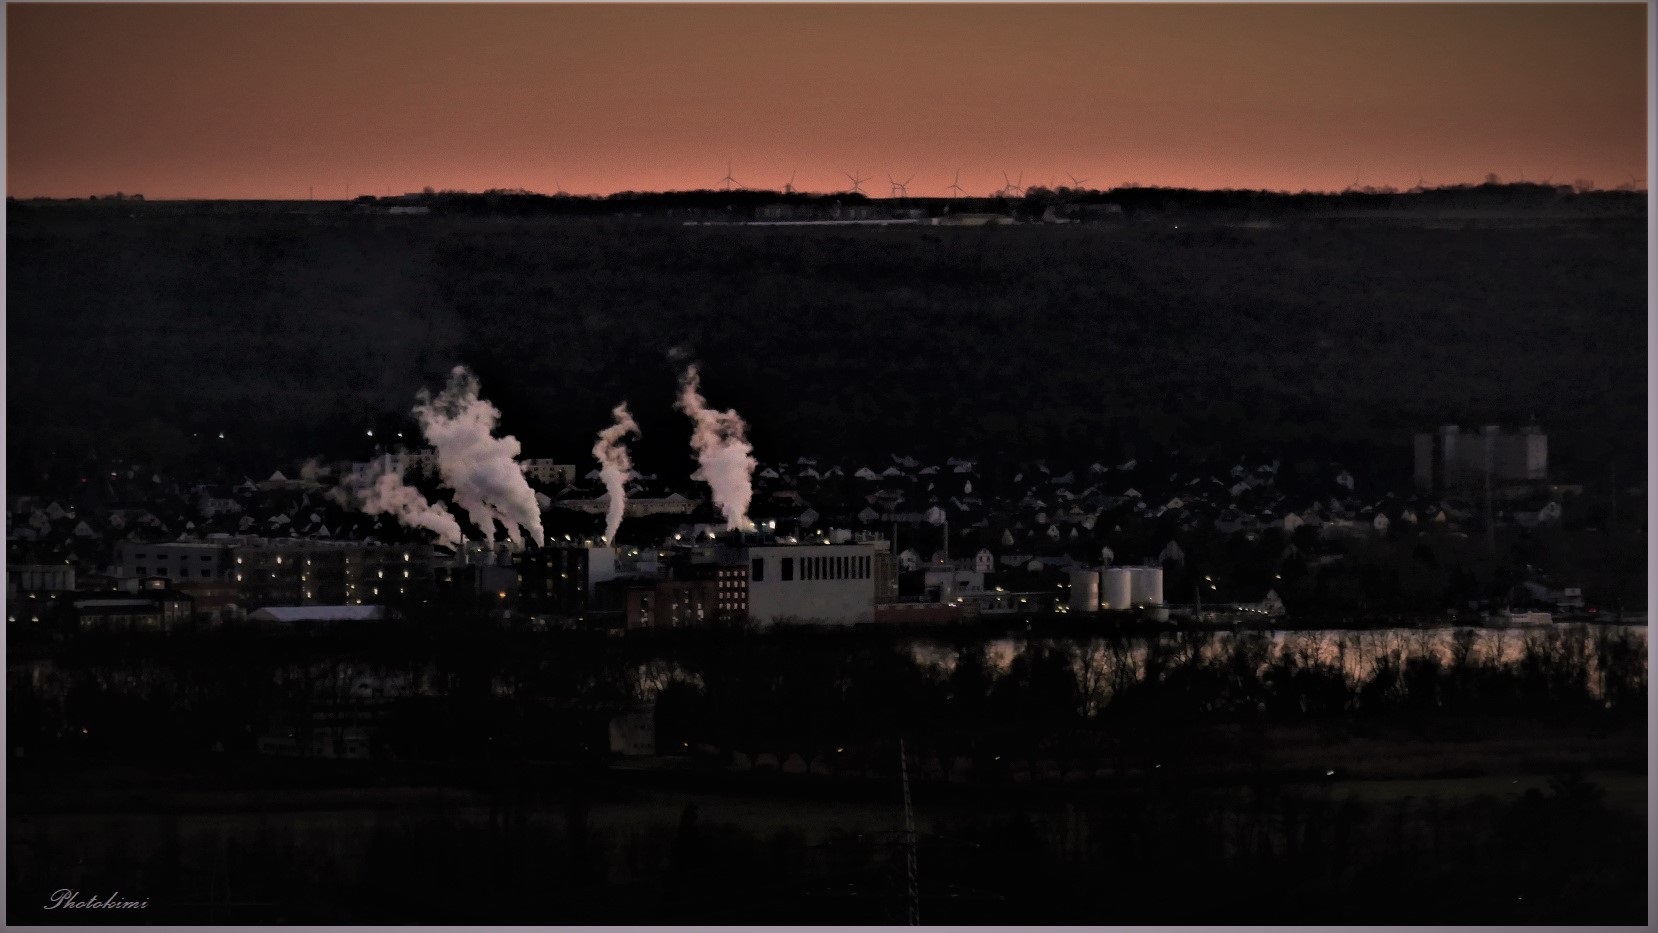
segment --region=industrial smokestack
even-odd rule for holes
[[[463,542],[463,534],[457,521],[441,503],[432,504],[415,488],[404,484],[400,471],[392,467],[389,457],[383,457],[364,464],[357,464],[341,483],[328,492],[328,496],[345,507],[356,509],[370,515],[390,514],[406,527],[426,529],[438,535],[438,543],[457,550]]]
[[[413,411],[428,442],[434,446],[442,483],[454,491],[454,501],[483,532],[487,543],[494,544],[494,523],[499,521],[513,546],[522,545],[521,526],[539,546],[544,542],[539,506],[516,459],[522,449],[515,437],[494,438],[493,434],[501,413],[489,402],[480,398],[478,380],[465,366],[457,366],[452,370],[447,388],[435,398],[422,388]]]
[[[628,450],[622,443],[623,437],[630,433],[638,437],[641,433],[624,402],[613,409],[614,424],[600,432],[599,439],[591,451],[600,463],[602,479],[609,495],[604,543],[613,545],[617,531],[624,515],[626,500],[626,484],[631,475],[631,464]]]
[[[752,498],[752,474],[758,462],[751,456],[752,447],[746,441],[746,424],[734,410],[722,412],[710,410],[699,392],[700,378],[694,363],[686,371],[680,381],[681,391],[676,406],[693,419],[695,426],[691,442],[701,466],[700,473],[709,486],[715,503],[725,516],[729,530],[748,532],[757,530],[746,514]]]

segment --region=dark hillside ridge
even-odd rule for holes
[[[1434,204],[1427,195],[1274,196],[1243,192],[1111,192],[1126,220],[1058,226],[844,228],[692,226],[616,216],[575,220],[488,212],[488,201],[626,203],[523,195],[434,196],[431,215],[393,216],[339,203],[19,202],[8,205],[9,462],[21,477],[98,456],[259,465],[366,450],[365,428],[410,434],[413,396],[458,362],[473,366],[527,453],[581,463],[610,406],[627,398],[646,433],[635,456],[645,470],[678,469],[689,428],[671,406],[677,346],[702,361],[710,404],[742,412],[763,461],[813,454],[1097,458],[1176,447],[1200,453],[1389,458],[1408,470],[1410,433],[1442,423],[1540,423],[1550,434],[1555,472],[1600,471],[1610,457],[1632,476],[1645,466],[1646,217],[1638,195],[1516,193],[1503,186],[1466,195],[1507,202]],[[764,192],[700,192],[737,200]]]
[[[483,192],[433,191],[383,197],[365,194],[348,201],[205,201],[195,200],[147,201],[140,195],[58,199],[7,199],[13,210],[66,205],[122,210],[234,213],[253,212],[301,213],[419,207],[438,213],[508,216],[659,217],[706,213],[740,221],[765,216],[766,209],[863,208],[879,210],[914,209],[932,217],[950,213],[998,212],[1035,218],[1051,206],[1076,206],[1084,216],[1102,214],[1086,208],[1110,208],[1127,216],[1182,214],[1214,218],[1240,214],[1286,218],[1319,216],[1333,212],[1371,216],[1457,214],[1490,218],[1505,215],[1645,216],[1646,194],[1627,188],[1599,190],[1540,183],[1487,182],[1402,190],[1362,187],[1336,192],[1285,192],[1242,189],[1208,190],[1154,187],[1124,187],[1108,190],[1033,186],[1020,196],[871,198],[856,192],[814,193],[749,189],[648,192],[626,191],[603,196],[537,193],[518,189],[497,189]]]

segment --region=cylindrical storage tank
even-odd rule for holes
[[[1161,567],[1134,567],[1132,571],[1131,599],[1134,606],[1158,606],[1163,604],[1163,571]]]
[[[1097,612],[1099,608],[1100,574],[1098,570],[1072,569],[1070,573],[1070,586],[1068,607],[1071,612]]]
[[[1132,605],[1131,598],[1132,592],[1131,567],[1111,567],[1103,570],[1102,590],[1102,604],[1104,608],[1114,610],[1129,609]]]

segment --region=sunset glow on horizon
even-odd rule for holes
[[[8,194],[75,198],[123,191],[155,198],[329,198],[435,189],[517,188],[578,193],[717,188],[728,171],[745,188],[848,191],[847,172],[866,177],[864,192],[884,197],[896,179],[914,196],[945,196],[958,171],[965,193],[984,196],[1006,183],[1164,186],[1312,190],[1516,180],[1647,185],[1647,15],[1644,4],[1014,5],[792,5],[8,4]]]

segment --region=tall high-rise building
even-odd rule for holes
[[[1499,425],[1487,425],[1477,432],[1465,432],[1453,424],[1441,426],[1436,433],[1420,433],[1414,436],[1415,469],[1414,478],[1417,488],[1426,492],[1477,491],[1489,480],[1494,483],[1533,482],[1546,480],[1548,471],[1548,438],[1536,425],[1528,425],[1514,432],[1504,432]]]

